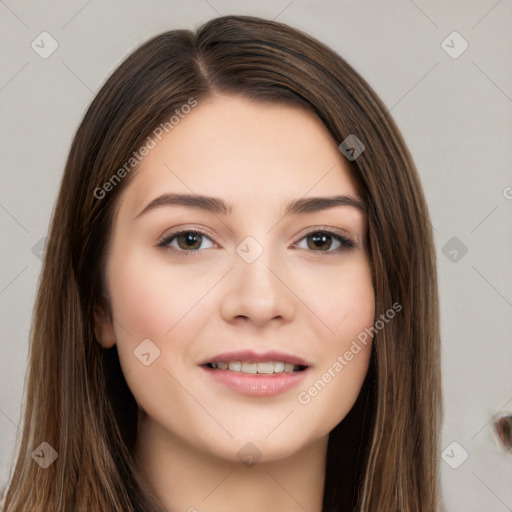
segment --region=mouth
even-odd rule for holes
[[[205,364],[206,367],[217,370],[224,371],[237,372],[247,374],[265,374],[263,375],[286,373],[291,373],[303,371],[308,367],[304,365],[295,365],[291,363],[280,361],[246,362],[248,361],[219,361],[215,362],[210,362]]]
[[[307,373],[311,365],[301,358],[292,355],[274,351],[262,353],[250,351],[236,351],[217,355],[205,361],[199,365],[214,381],[244,395],[266,397],[281,393],[295,386]]]

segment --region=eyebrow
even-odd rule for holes
[[[210,196],[191,194],[183,194],[169,193],[161,195],[150,202],[135,218],[135,220],[147,212],[163,206],[182,206],[199,209],[217,214],[230,215],[234,209],[233,204],[220,198]],[[337,206],[350,206],[355,208],[362,212],[366,210],[363,202],[353,196],[343,195],[335,195],[324,197],[313,197],[301,198],[289,202],[284,209],[284,216],[313,213]]]

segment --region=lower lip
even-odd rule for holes
[[[304,379],[308,369],[302,371],[285,373],[269,374],[250,374],[225,370],[213,369],[205,366],[201,366],[213,379],[233,390],[245,395],[265,397],[272,396],[282,393],[297,385],[300,381]]]

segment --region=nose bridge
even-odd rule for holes
[[[233,262],[234,268],[229,277],[230,281],[229,289],[223,298],[222,313],[227,320],[242,316],[247,318],[258,324],[262,324],[275,318],[286,320],[293,318],[295,311],[294,296],[277,276],[284,271],[284,263],[280,261],[278,248],[269,246],[268,237],[261,243],[252,237],[247,237],[237,247]]]
[[[257,293],[262,292],[266,293],[275,292],[272,288],[277,288],[278,282],[270,269],[276,266],[276,260],[272,255],[270,250],[266,249],[254,260],[250,262],[239,256],[236,258],[235,269],[239,276],[241,287],[247,293]]]

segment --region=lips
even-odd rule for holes
[[[241,350],[237,351],[224,352],[202,362],[199,366],[205,366],[214,370],[231,371],[252,374],[261,374],[286,373],[302,371],[310,366],[305,360],[297,356],[283,352],[275,351],[258,352],[250,350]]]
[[[305,377],[311,366],[308,362],[297,356],[277,351],[258,352],[254,351],[234,351],[218,354],[204,361],[198,366],[214,381],[240,394],[256,397],[269,397],[283,393],[298,385]]]
[[[278,351],[271,351],[259,352],[248,350],[242,351],[233,351],[221,353],[214,356],[203,361],[199,366],[209,365],[220,362],[224,363],[228,363],[235,361],[251,363],[265,363],[271,361],[286,363],[305,368],[311,366],[307,361],[297,356]]]

